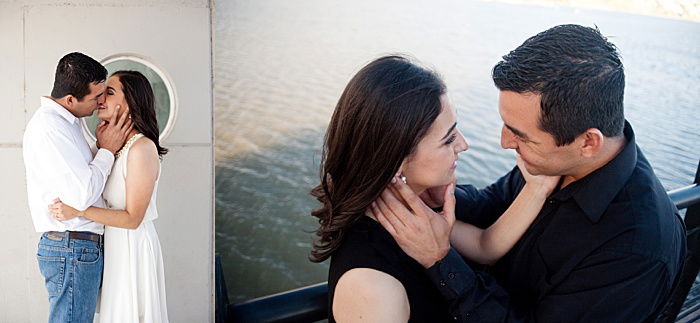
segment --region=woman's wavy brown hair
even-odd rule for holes
[[[412,62],[403,56],[385,56],[373,61],[363,68],[350,80],[338,102],[325,135],[320,170],[321,183],[311,190],[311,194],[323,205],[310,213],[318,219],[320,226],[315,233],[317,237],[310,255],[310,261],[321,262],[329,258],[342,242],[345,233],[364,213],[365,209],[381,194],[399,169],[404,159],[409,156],[441,112],[440,96],[446,92],[445,84],[437,74]]]
[[[150,83],[146,77],[139,71],[121,70],[112,74],[112,76],[117,76],[121,84],[125,99],[129,107],[129,112],[135,129],[142,133],[146,137],[153,141],[157,149],[160,158],[167,154],[168,149],[161,146],[159,140],[159,129],[156,115],[154,94]]]

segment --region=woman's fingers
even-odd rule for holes
[[[60,203],[53,203],[48,206],[49,211],[52,211],[60,209]]]
[[[67,217],[63,214],[64,212],[64,207],[63,209],[64,204],[57,197],[54,201],[54,203],[49,205],[48,208],[50,216],[57,220],[62,221],[67,220]]]
[[[60,207],[51,207],[50,210],[50,216],[55,219],[60,221],[65,220],[65,218],[61,212],[61,211]]]
[[[532,180],[532,176],[528,171],[525,166],[525,164],[520,154],[516,154],[516,162],[517,166],[521,172],[521,173],[526,181],[527,182],[531,181]]]

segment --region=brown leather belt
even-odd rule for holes
[[[92,241],[97,242],[101,241],[102,236],[98,234],[89,232],[80,232],[68,231],[68,239],[75,239]],[[65,236],[65,232],[49,231],[51,232],[47,232],[50,238],[53,238],[53,240],[62,240]]]

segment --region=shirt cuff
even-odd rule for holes
[[[104,172],[105,176],[108,176],[111,172],[111,170],[115,160],[115,156],[108,149],[100,148],[97,152],[92,162],[93,166],[94,165]]]
[[[476,278],[475,274],[458,253],[452,247],[447,255],[442,259],[426,270],[428,276],[435,285],[446,300],[454,300],[467,291],[469,287],[474,285]]]

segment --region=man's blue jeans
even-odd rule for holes
[[[67,231],[61,237],[50,236],[46,233],[42,234],[38,247],[37,259],[40,271],[44,277],[50,305],[49,322],[92,322],[95,313],[98,291],[101,283],[103,266],[103,253],[102,242],[74,239],[69,240]]]

